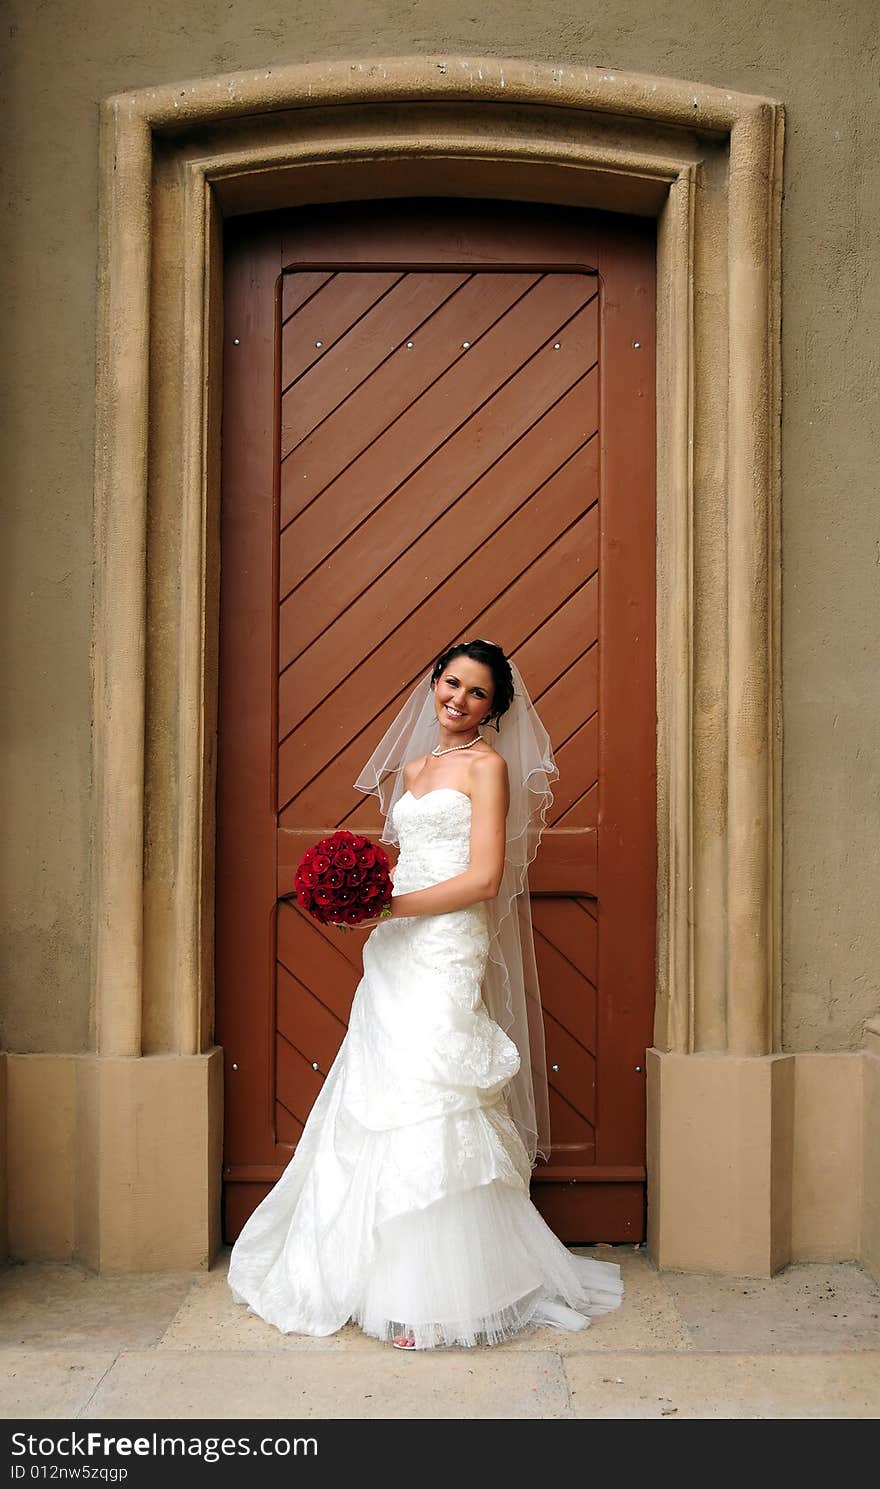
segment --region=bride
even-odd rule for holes
[[[619,1265],[572,1255],[548,1227],[529,1199],[529,1176],[537,1154],[549,1155],[549,1111],[543,1029],[527,881],[558,775],[549,740],[516,666],[495,643],[475,639],[448,647],[411,694],[354,784],[377,797],[386,819],[381,841],[399,844],[391,906],[356,929],[370,929],[348,1029],[286,1170],[244,1226],[231,1251],[228,1278],[234,1300],[284,1332],[328,1336],[353,1319],[365,1333],[402,1348],[494,1344],[537,1324],[576,1330],[619,1305],[623,1293]],[[497,745],[480,732],[493,723]]]

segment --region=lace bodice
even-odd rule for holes
[[[429,886],[461,873],[469,866],[471,802],[466,794],[452,787],[437,787],[416,798],[407,790],[398,800],[393,810],[393,821],[398,834],[400,851],[394,874],[394,893],[400,894]]]

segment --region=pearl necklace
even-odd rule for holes
[[[464,750],[469,748],[483,737],[478,733],[473,740],[463,745],[447,747],[443,749],[436,747],[430,752],[434,756],[438,756],[458,750]]]

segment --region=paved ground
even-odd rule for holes
[[[621,1262],[627,1291],[622,1307],[579,1334],[539,1329],[501,1346],[409,1355],[367,1338],[352,1326],[325,1340],[282,1334],[233,1303],[226,1281],[228,1248],[210,1271],[101,1278],[76,1265],[17,1263],[0,1272],[0,1415],[5,1418],[316,1418],[803,1418],[880,1417],[880,1286],[855,1263],[791,1266],[769,1282],[656,1272],[643,1249],[599,1246],[583,1253]]]

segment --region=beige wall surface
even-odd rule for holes
[[[877,377],[880,184],[875,146],[878,33],[875,0],[745,1],[732,11],[729,0],[610,0],[593,14],[571,0],[548,0],[538,9],[521,1],[385,0],[228,4],[226,0],[157,0],[141,13],[115,7],[109,0],[6,0],[5,185],[0,244],[5,271],[3,380],[7,414],[3,462],[5,509],[0,578],[7,608],[3,681],[7,738],[1,892],[6,906],[6,1047],[18,1051],[81,1051],[92,1047],[89,890],[91,821],[90,706],[98,100],[112,92],[246,68],[335,57],[459,53],[550,59],[681,78],[777,97],[786,108],[785,197],[783,207],[783,387],[784,986],[785,1048],[831,1050],[858,1047],[863,1021],[877,1011],[880,925],[874,912],[880,862],[876,688],[880,545],[876,515]]]

